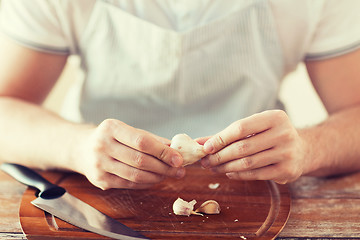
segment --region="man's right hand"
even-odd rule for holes
[[[166,177],[175,177],[180,178],[185,175],[185,170],[181,167],[183,160],[180,154],[175,150],[169,147],[170,140],[156,136],[146,131],[132,127],[118,120],[112,119],[107,119],[95,128],[88,129],[82,137],[82,143],[79,143],[80,151],[76,150],[78,156],[75,160],[75,170],[86,176],[91,183],[103,190],[113,188],[147,188],[161,181]]]

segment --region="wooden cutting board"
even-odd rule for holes
[[[187,176],[181,180],[173,179],[168,179],[150,189],[144,190],[128,190],[114,189],[103,191],[91,185],[84,176],[72,173],[48,172],[40,172],[43,176],[52,182],[64,187],[71,194],[135,230],[152,239],[266,239],[274,239],[280,232],[286,223],[289,215],[291,200],[287,185],[278,185],[271,181],[240,181],[230,180],[224,175],[215,174],[196,166],[187,168]],[[109,239],[99,235],[85,231],[69,224],[35,207],[30,202],[35,198],[36,190],[28,188],[24,193],[19,212],[22,229],[28,239]],[[190,216],[177,216],[172,211],[172,204],[179,197],[187,201],[195,199],[197,203],[195,209],[203,202],[210,199],[215,200],[221,205],[221,211],[220,215]],[[211,189],[209,184],[219,183],[218,189]]]

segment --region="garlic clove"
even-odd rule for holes
[[[177,134],[172,138],[170,147],[177,150],[182,156],[184,161],[182,166],[184,166],[189,165],[194,163],[202,158],[207,155],[204,150],[202,145],[201,145],[192,139],[192,138],[185,134]]]
[[[193,200],[189,202],[182,200],[184,199],[178,198],[173,204],[173,212],[177,215],[189,216],[192,214],[194,207],[195,203],[196,205],[196,200]]]
[[[214,200],[208,200],[201,204],[201,206],[194,211],[198,213],[211,214],[219,214],[221,210],[220,207],[220,205]]]

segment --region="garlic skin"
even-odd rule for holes
[[[172,138],[170,147],[177,150],[182,156],[184,161],[182,166],[184,166],[192,164],[196,162],[202,158],[207,155],[204,150],[202,145],[199,144],[186,134],[177,134]]]
[[[178,215],[189,216],[193,213],[194,205],[196,204],[196,200],[193,200],[189,202],[182,200],[184,199],[178,198],[173,204],[173,210],[174,214]]]
[[[197,209],[195,211],[196,213],[213,214],[219,214],[221,210],[220,207],[220,205],[214,200],[208,200],[201,204],[201,206]]]
[[[208,188],[214,190],[216,190],[220,185],[220,183],[210,183],[209,185],[208,183]]]

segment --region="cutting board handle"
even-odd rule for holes
[[[4,163],[0,165],[0,169],[8,174],[18,181],[28,186],[35,188],[39,190],[38,197],[46,199],[50,199],[57,198],[63,195],[67,191],[61,187],[51,183],[39,174],[33,170],[24,166],[18,164],[8,163]]]

